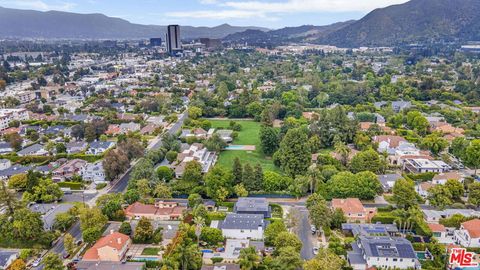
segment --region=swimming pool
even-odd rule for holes
[[[230,145],[226,147],[225,150],[244,150],[244,146],[242,145]]]
[[[136,257],[132,258],[132,260],[137,261],[160,261],[160,257]]]

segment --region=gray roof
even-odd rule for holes
[[[219,222],[219,229],[238,229],[255,230],[261,227],[265,228],[264,216],[260,214],[237,214],[230,213],[226,217],[224,221]]]
[[[2,269],[7,267],[7,265],[6,265],[12,255],[17,255],[18,257],[18,251],[0,250],[0,268],[2,268]]]
[[[347,254],[348,260],[350,264],[362,265],[366,265],[366,261],[361,253],[351,252],[353,251],[348,251]]]
[[[18,174],[24,173],[32,169],[33,168],[29,166],[15,165],[4,170],[0,170],[0,177],[9,177]]]
[[[238,200],[235,205],[235,212],[268,212],[269,210],[269,206],[268,201],[264,198],[239,197]]]
[[[374,236],[383,235],[387,236],[392,233],[397,233],[398,231],[396,225],[392,224],[368,224],[348,223],[343,223],[342,226],[342,230],[347,231],[351,231],[354,236],[360,235],[369,236],[369,235]]]
[[[378,175],[378,180],[380,181],[384,188],[389,189],[390,187],[390,186],[389,182],[393,182],[393,183],[402,178],[403,178],[401,175],[397,174],[385,174],[383,175]]]
[[[101,149],[106,149],[110,147],[116,143],[109,141],[93,141],[95,142],[91,142],[89,147],[91,148],[98,149],[103,148]]]
[[[30,153],[39,151],[39,150],[43,149],[43,145],[38,144],[34,144],[34,145],[29,146],[17,152],[17,154],[21,155],[25,155]]]
[[[74,206],[71,204],[65,203],[67,204],[34,204],[30,206],[30,210],[34,212],[40,213],[42,215],[42,219],[44,223],[44,227],[46,230],[50,230],[53,226],[55,221],[55,217],[59,214],[61,213],[65,213]]]
[[[124,263],[120,262],[100,261],[80,261],[76,266],[78,270],[113,270],[111,269],[120,270],[142,270],[144,267],[145,263],[143,262],[128,262]]]
[[[407,239],[398,237],[378,237],[360,236],[359,240],[366,256],[369,257],[379,257],[417,259],[416,255],[412,245]]]

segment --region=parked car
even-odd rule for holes
[[[319,250],[319,248],[318,247],[314,247],[313,250],[313,254],[316,255],[318,254]]]

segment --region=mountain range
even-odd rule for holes
[[[201,37],[220,38],[227,42],[240,42],[256,45],[276,45],[294,42],[335,45],[342,47],[377,46],[390,46],[398,44],[443,41],[469,41],[480,40],[480,0],[412,0],[403,4],[395,5],[374,10],[359,20],[342,22],[324,26],[307,25],[271,30],[259,27],[239,27],[226,24],[215,27],[200,27],[182,26],[181,34],[183,39],[192,39]],[[80,14],[65,12],[51,11],[45,12],[4,8],[0,8],[0,38],[48,38],[81,39],[132,39],[156,37],[164,37],[166,26],[134,24],[122,19],[109,17],[101,14]]]
[[[0,7],[0,38],[39,38],[62,39],[142,39],[154,37],[164,37],[166,32],[166,26],[134,24],[122,19],[118,18],[109,17],[102,14],[80,14],[67,12],[53,11],[41,12],[41,11],[13,9]],[[269,29],[258,27],[240,27],[223,24],[215,27],[202,27],[182,26],[181,31],[182,38],[187,39],[191,39],[203,37],[214,38],[222,38],[230,34],[244,31],[248,29],[265,31]]]

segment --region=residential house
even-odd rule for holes
[[[84,181],[92,182],[96,184],[100,184],[105,183],[107,182],[105,178],[105,172],[104,170],[102,161],[99,161],[92,164],[93,163],[87,163],[86,166],[82,167],[80,174],[82,177]]]
[[[86,154],[95,155],[100,155],[107,151],[115,146],[115,142],[107,141],[95,141],[91,143],[90,144],[88,150],[87,149]]]
[[[0,180],[8,180],[11,176],[19,174],[25,173],[32,169],[32,167],[15,164],[15,165],[3,170],[0,170]]]
[[[155,132],[159,126],[154,124],[149,124],[147,125],[140,130],[140,133],[143,135],[149,135],[155,133]]]
[[[128,123],[124,123],[120,124],[119,129],[121,134],[126,134],[130,132],[135,132],[140,131],[141,127],[140,124],[132,122]]]
[[[382,185],[384,191],[387,192],[391,191],[393,188],[393,187],[398,180],[403,178],[401,175],[397,174],[386,174],[384,175],[378,175],[378,179]]]
[[[176,202],[157,201],[154,205],[149,205],[138,202],[130,205],[125,209],[125,213],[128,218],[133,219],[138,219],[144,217],[154,220],[177,220],[181,219],[183,212],[186,208],[186,207],[181,206]]]
[[[357,198],[349,198],[345,199],[332,199],[331,205],[332,209],[341,209],[346,217],[348,223],[366,223],[370,222],[371,218],[376,214],[376,208],[368,208],[364,207],[360,200]]]
[[[16,250],[4,250],[0,249],[0,270],[4,270],[9,269],[9,267],[15,260],[19,258],[19,256],[20,252]]]
[[[428,195],[428,191],[435,185],[430,182],[422,182],[418,184],[415,187],[417,193],[424,198],[426,198]]]
[[[420,158],[414,158],[412,159],[405,159],[404,166],[403,164],[403,169],[411,173],[423,173],[430,172],[439,173],[443,173],[447,172],[451,170],[450,166],[444,162],[440,160],[431,160]]]
[[[480,247],[480,219],[476,219],[470,220],[462,223],[459,229],[454,231],[454,236],[455,242],[463,247],[472,248],[476,248]]]
[[[425,221],[428,223],[433,223],[438,224],[441,219],[449,218],[453,216],[455,214],[459,214],[463,216],[468,218],[471,217],[476,217],[480,218],[480,211],[475,210],[471,209],[452,209],[436,210],[432,210],[422,209]]]
[[[391,105],[393,110],[398,113],[399,112],[406,109],[409,109],[412,105],[410,101],[405,101],[399,100],[401,101],[393,101]]]
[[[264,219],[264,215],[260,214],[241,214],[229,213],[223,221],[218,222],[218,229],[222,230],[223,236],[227,238],[240,239],[263,239],[264,231],[266,227],[266,223]]]
[[[342,223],[342,230],[345,234],[349,234],[355,237],[360,236],[395,236],[400,232],[395,224],[384,224],[376,223],[378,224],[346,223]]]
[[[41,204],[35,203],[37,204],[34,204],[29,207],[31,211],[36,212],[41,214],[41,218],[43,222],[43,226],[45,230],[54,230],[55,219],[58,214],[65,213],[69,211],[73,206],[73,205],[69,203],[55,204]]]
[[[34,144],[34,145],[29,146],[17,152],[17,155],[20,156],[44,156],[48,154],[48,151],[45,150],[43,145],[38,144]]]
[[[254,247],[258,254],[260,255],[262,251],[264,251],[264,241],[254,241],[247,239],[227,239],[225,243],[225,247],[223,251],[219,252],[207,253],[203,253],[203,259],[204,263],[211,264],[213,263],[213,260],[221,258],[223,263],[234,263],[238,262],[240,255],[241,250],[250,247]]]
[[[238,214],[259,214],[263,215],[264,218],[270,218],[271,216],[271,208],[266,198],[243,197],[240,197],[235,204],[234,207],[233,211]]]
[[[4,142],[0,142],[0,154],[8,154],[14,152],[14,149],[12,148],[10,143]]]
[[[0,171],[3,170],[7,169],[11,167],[11,163],[10,160],[6,159],[0,159]]]
[[[453,172],[447,172],[438,174],[434,176],[432,180],[432,184],[436,185],[440,184],[442,185],[446,183],[447,181],[451,179],[456,180],[462,183],[463,183],[464,177],[460,172],[456,171],[451,171]]]
[[[95,244],[90,248],[86,251],[82,259],[84,261],[109,261],[118,262],[122,260],[132,243],[131,239],[126,235],[116,232],[112,232],[112,233],[97,240]]]
[[[390,135],[379,135],[373,137],[373,142],[377,143],[378,145],[378,152],[382,153],[385,152],[388,154],[393,155],[400,144],[402,142],[407,142],[404,138],[400,136]]]
[[[190,146],[190,148],[185,150],[177,156],[177,163],[174,167],[175,174],[177,178],[182,178],[187,163],[192,161],[196,161],[200,163],[202,167],[202,173],[209,172],[210,168],[214,166],[217,160],[217,155],[216,153],[205,148],[203,144],[195,143]]]
[[[206,139],[208,134],[209,133],[202,128],[197,128],[193,130],[193,133],[196,138],[201,139]]]
[[[454,239],[452,237],[448,237],[448,232],[447,228],[443,225],[441,224],[429,223],[428,226],[432,232],[432,235],[439,243],[444,244],[452,244],[454,243]]]
[[[80,175],[82,170],[87,164],[87,162],[83,160],[79,159],[74,159],[69,161],[62,165],[58,168],[53,171],[53,175],[52,180],[57,181],[64,181],[70,179],[75,175]]]
[[[217,130],[216,132],[220,137],[223,140],[227,143],[231,143],[233,140],[233,130]]]
[[[384,269],[417,269],[420,265],[412,245],[407,239],[398,237],[382,236],[359,236],[356,241],[352,245],[352,251],[347,251],[347,260],[351,267],[356,270],[365,270],[371,267],[376,267]]]
[[[110,124],[105,132],[106,135],[114,136],[119,134],[121,133],[120,126],[115,124]]]
[[[76,142],[70,142],[65,144],[67,154],[74,154],[79,153],[85,151],[88,145],[88,143],[83,141],[80,141]]]
[[[0,109],[0,130],[4,130],[8,128],[9,128],[10,121],[11,122],[15,120],[18,121],[24,121],[29,120],[29,115],[27,110],[25,109]]]
[[[201,269],[202,270],[240,270],[240,266],[237,264],[233,264],[217,263],[214,265],[203,265]],[[79,270],[81,270],[80,268]]]

